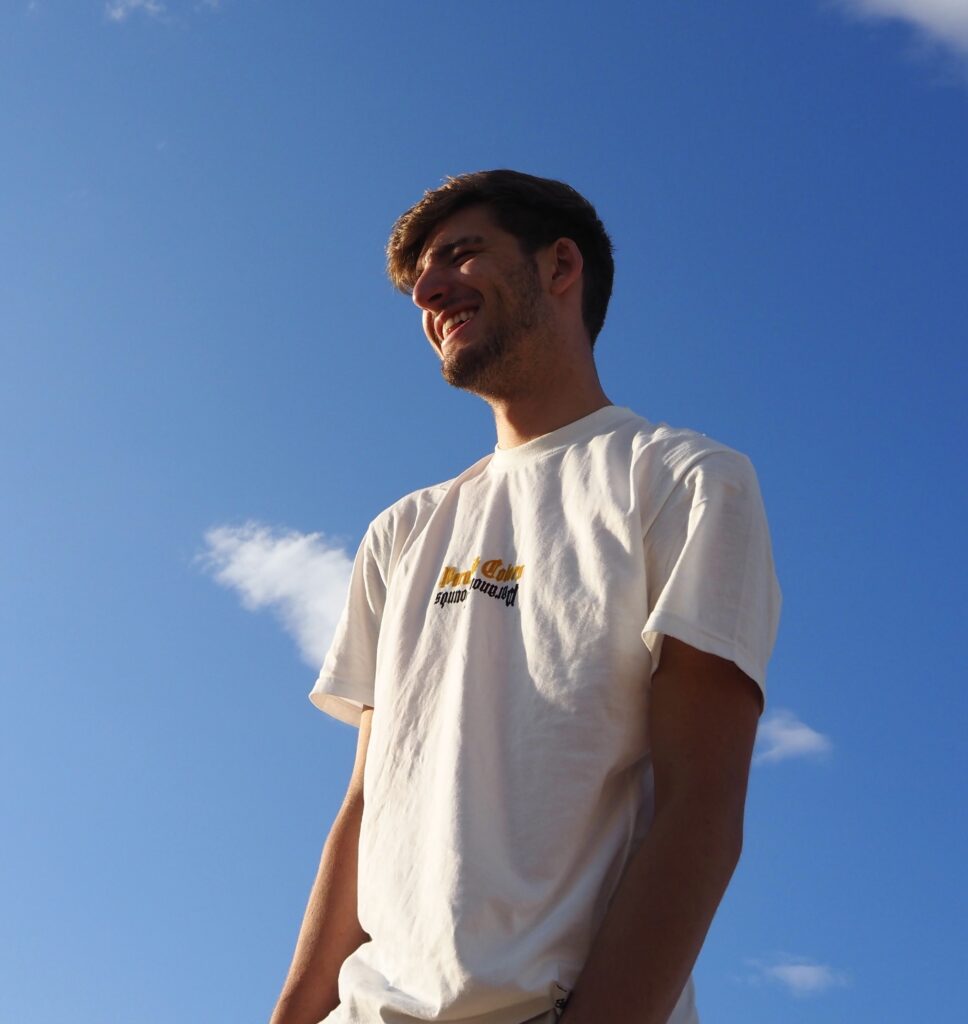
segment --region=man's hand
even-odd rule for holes
[[[363,780],[370,730],[372,708],[363,708],[355,763],[344,801],[326,841],[316,879],[312,888],[287,979],[269,1024],[316,1024],[327,1016],[339,1003],[337,980],[343,961],[368,938],[357,920],[357,878],[360,825],[363,808]]]
[[[740,854],[747,782],[757,724],[762,707],[759,687],[732,662],[697,650],[667,635],[664,639],[660,665],[652,680],[650,734],[655,782],[655,815],[649,834],[626,868],[562,1020],[567,1024],[666,1024],[686,983]]]

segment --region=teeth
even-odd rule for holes
[[[464,310],[445,320],[442,329],[442,333],[446,336],[453,328],[466,321],[472,318],[475,314],[475,310]]]

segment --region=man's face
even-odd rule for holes
[[[486,209],[477,205],[458,212],[439,225],[428,238],[417,265],[418,277],[413,288],[413,302],[423,310],[423,327],[430,342],[442,360],[442,374],[449,384],[488,397],[506,397],[519,389],[527,371],[527,343],[543,324],[546,312],[536,261],[524,254],[516,238],[497,226]]]

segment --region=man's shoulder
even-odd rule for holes
[[[692,428],[672,426],[664,422],[655,423],[629,410],[629,414],[623,425],[633,460],[644,464],[656,472],[667,474],[674,480],[679,480],[698,464],[749,465],[749,460],[744,454],[724,443]]]
[[[418,488],[400,497],[376,516],[374,520],[390,520],[408,516],[428,507],[436,507],[453,482],[453,478]]]
[[[456,483],[479,472],[487,463],[490,456],[486,456],[456,476],[440,482],[418,488],[404,495],[387,507],[374,518],[371,524],[371,529],[383,533],[396,533],[402,529],[408,530],[429,517]]]

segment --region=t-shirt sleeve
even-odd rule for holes
[[[377,554],[377,544],[374,527],[370,527],[356,554],[345,606],[320,673],[309,695],[311,701],[319,709],[346,723],[358,726],[363,706],[373,706],[377,644],[386,596],[386,579]]]
[[[775,573],[768,527],[755,470],[746,457],[728,449],[703,454],[686,469],[671,491],[645,536],[649,612],[642,636],[652,655],[653,670],[659,666],[662,635],[670,635],[698,649],[730,660],[759,685],[765,697],[766,668],[775,640],[782,598]]]

